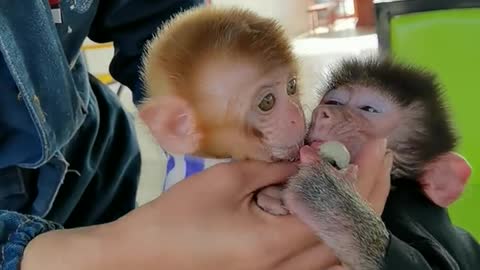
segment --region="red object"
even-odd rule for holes
[[[358,19],[356,27],[371,27],[375,26],[375,20],[374,7],[373,0],[354,0],[354,3],[355,13]]]
[[[60,4],[61,0],[49,0],[49,4],[51,7],[54,6],[58,6]]]

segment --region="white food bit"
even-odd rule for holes
[[[346,147],[341,143],[337,141],[330,141],[321,145],[319,151],[318,149],[318,154],[322,157],[330,161],[331,161],[335,162],[339,169],[343,169],[347,167],[350,162],[350,155]]]

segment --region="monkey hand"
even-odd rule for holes
[[[379,269],[383,259],[389,239],[389,235],[380,217],[384,207],[390,186],[390,171],[392,160],[391,154],[385,155],[386,149],[386,140],[381,140],[366,144],[354,162],[356,165],[349,164],[346,168],[339,170],[333,166],[325,159],[313,158],[317,153],[315,149],[309,146],[302,147],[300,155],[303,163],[298,174],[291,178],[285,192],[285,202],[288,208],[312,229],[334,252],[345,267],[354,270],[362,270]],[[356,164],[359,168],[357,173]]]

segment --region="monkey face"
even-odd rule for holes
[[[365,142],[370,139],[375,138],[389,137],[400,124],[400,108],[388,97],[382,94],[373,87],[365,87],[361,85],[353,85],[351,86],[341,86],[328,92],[323,98],[320,104],[313,112],[313,118],[308,137],[308,142],[320,142],[334,140],[342,142],[347,148],[354,158]]]
[[[247,123],[248,136],[255,142],[264,153],[269,156],[266,160],[282,160],[287,159],[292,160],[298,157],[299,148],[303,145],[306,129],[305,117],[299,101],[299,91],[297,83],[297,78],[286,69],[282,68],[272,72],[266,76],[265,82],[256,87],[255,95],[253,99],[246,117]]]
[[[218,59],[204,69],[200,75],[203,96],[197,98],[197,110],[201,116],[202,126],[206,135],[200,154],[213,155],[217,157],[230,157],[236,159],[251,159],[268,161],[297,159],[300,148],[303,144],[306,133],[306,125],[304,113],[300,103],[298,82],[294,71],[289,65],[284,65],[271,69],[266,69],[254,61],[247,59],[240,59],[236,61],[229,59],[223,62]]]

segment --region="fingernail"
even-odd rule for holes
[[[346,170],[347,176],[353,180],[357,180],[358,178],[358,166],[356,165],[350,165],[350,167],[348,167],[345,169],[342,170]]]
[[[386,149],[387,144],[387,140],[385,139],[380,139],[379,141],[375,141],[375,147],[378,147],[376,148],[375,149],[375,153],[379,155],[379,156],[383,153],[385,153],[386,156],[386,151],[389,149]]]
[[[387,167],[391,169],[391,168],[393,164],[393,152],[391,150],[387,150],[385,156],[384,163]]]
[[[385,138],[383,139],[382,140],[382,145],[381,143],[382,147],[382,148],[386,148],[387,144],[387,139]]]

